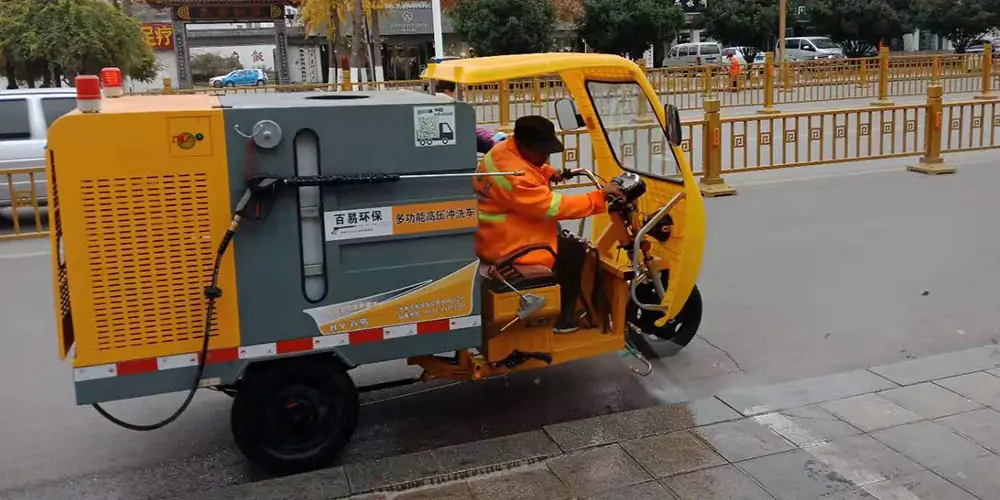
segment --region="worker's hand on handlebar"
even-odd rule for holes
[[[606,200],[610,201],[619,201],[624,199],[624,194],[618,184],[612,182],[604,185],[601,190],[604,194]]]

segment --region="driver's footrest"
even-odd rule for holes
[[[518,350],[514,350],[505,358],[497,363],[497,365],[509,368],[514,368],[523,364],[532,359],[541,361],[547,364],[551,364],[553,360],[552,356],[548,353],[536,352],[523,352]]]

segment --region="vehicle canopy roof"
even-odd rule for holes
[[[421,76],[423,79],[448,81],[460,84],[478,84],[564,73],[570,71],[581,71],[588,75],[613,77],[620,78],[626,74],[637,79],[641,74],[641,70],[634,62],[617,55],[585,53],[542,53],[540,54],[522,54],[449,60],[436,64],[431,64]],[[601,70],[610,70],[608,75],[603,75]]]

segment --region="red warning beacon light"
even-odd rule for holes
[[[123,94],[123,80],[122,71],[118,68],[103,68],[101,71],[101,82],[104,88],[104,96],[110,98],[121,97]]]
[[[100,113],[102,96],[100,79],[96,76],[92,75],[80,75],[75,78],[75,84],[77,96],[77,109],[83,113]]]

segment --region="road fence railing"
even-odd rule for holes
[[[704,100],[702,118],[683,121],[683,140],[679,149],[699,178],[705,196],[733,195],[736,191],[723,179],[732,174],[870,160],[916,157],[907,169],[928,174],[953,173],[942,154],[1000,148],[1000,101],[991,94],[980,94],[978,99],[944,103],[942,85],[928,85],[925,103],[901,105],[875,105],[859,108],[822,110],[791,113],[762,113],[746,116],[722,117],[720,99]],[[620,115],[601,117],[607,131],[607,139],[618,161],[632,169],[668,176],[678,174],[677,166],[660,126],[649,114],[635,113],[623,108]],[[0,239],[36,237],[46,235],[44,206],[35,194],[35,187],[46,168],[36,168],[0,171],[0,184],[14,194],[4,209],[14,214],[12,234],[0,234]],[[565,151],[551,158],[552,167],[595,169],[596,158],[588,131],[582,129],[560,132]],[[564,188],[578,187],[579,183],[569,183]],[[25,187],[15,192],[14,184]],[[5,199],[0,189],[0,204]]]
[[[966,54],[905,55],[891,56],[886,47],[876,57],[776,62],[773,53],[768,52],[763,63],[745,65],[735,79],[725,64],[648,69],[647,74],[662,103],[670,103],[682,110],[702,109],[706,100],[718,100],[722,107],[762,107],[762,113],[774,112],[782,104],[858,99],[871,99],[874,105],[884,106],[892,104],[891,97],[924,95],[929,85],[941,85],[945,93],[963,93],[978,92],[989,95],[1000,85],[999,61],[993,57],[992,47],[988,44],[982,53]],[[508,128],[517,117],[536,113],[554,119],[554,101],[569,95],[557,76],[462,86],[458,97],[476,108],[478,123]],[[374,82],[342,82],[338,84],[309,84],[221,88],[175,89],[167,79],[162,90],[140,94],[182,93],[235,94],[260,93],[395,90],[427,91],[428,82],[421,80]]]

